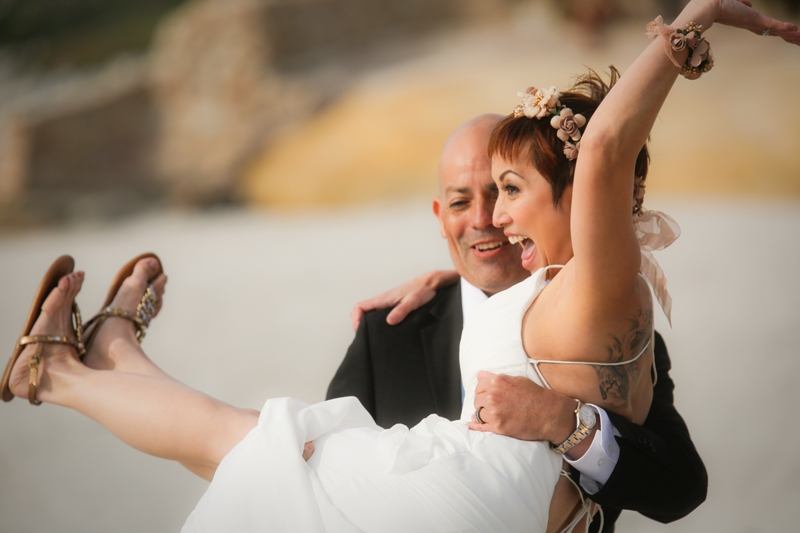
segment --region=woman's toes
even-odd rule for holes
[[[135,264],[132,273],[123,282],[120,291],[116,294],[122,300],[115,299],[115,304],[121,304],[121,307],[126,308],[132,305],[136,305],[147,287],[155,277],[159,274],[160,266],[157,259],[149,257],[140,260]],[[126,301],[132,298],[134,298],[130,301]]]
[[[41,309],[43,314],[60,324],[62,322],[71,323],[71,317],[72,303],[79,292],[81,288],[83,280],[83,273],[71,273],[60,278],[56,287],[48,294],[43,303]],[[36,331],[37,334],[44,333],[40,331]],[[48,328],[53,326],[48,323]]]
[[[64,306],[65,300],[72,298],[74,282],[72,278],[72,274],[67,274],[59,279],[57,286],[47,295],[42,305],[42,311],[52,316],[54,315]]]
[[[68,275],[69,279],[69,286],[68,295],[70,299],[74,299],[82,288],[82,284],[84,280],[84,272],[75,272]]]
[[[165,288],[167,281],[167,276],[162,272],[152,283],[153,288],[159,298],[165,293]]]
[[[162,305],[163,299],[165,292],[165,286],[167,282],[167,276],[162,273],[151,283],[151,285],[156,294],[157,298],[157,302],[156,306],[157,312],[160,311]]]
[[[159,261],[153,257],[147,257],[137,262],[132,273],[132,277],[143,281],[147,283],[159,274],[160,268]]]

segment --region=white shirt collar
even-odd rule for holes
[[[468,318],[480,303],[488,299],[488,297],[484,292],[467,281],[465,278],[461,277],[460,281],[461,295],[462,311],[464,323],[466,323]]]

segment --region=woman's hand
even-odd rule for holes
[[[777,36],[790,43],[800,45],[800,31],[796,24],[783,21],[764,15],[752,7],[752,2],[748,0],[714,0],[716,11],[715,21],[721,24],[745,29],[759,35],[766,35]]]

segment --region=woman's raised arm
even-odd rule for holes
[[[577,271],[580,279],[591,285],[598,302],[629,290],[639,269],[640,255],[632,224],[633,190],[633,172],[637,155],[646,141],[657,115],[680,71],[690,52],[690,46],[678,51],[663,40],[670,38],[668,30],[649,44],[622,76],[602,102],[587,125],[581,143],[574,179],[571,221],[571,231]],[[756,11],[744,0],[692,0],[671,25],[673,29],[687,29],[690,23],[701,25],[705,31],[716,22],[747,29],[756,33],[778,35],[788,42],[800,43],[797,26],[764,16]],[[686,127],[687,134],[691,134],[691,128]]]

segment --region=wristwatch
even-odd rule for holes
[[[554,447],[554,451],[559,454],[563,454],[584,440],[592,431],[597,423],[597,411],[591,406],[583,404],[580,400],[576,399],[577,404],[574,412],[576,416],[576,428],[572,434],[563,442],[559,445]]]

